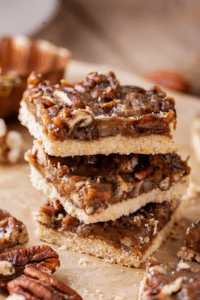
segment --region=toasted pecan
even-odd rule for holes
[[[24,275],[12,281],[8,284],[8,288],[9,294],[13,294],[13,293],[17,294],[22,295],[28,300],[29,299],[33,300],[40,299],[48,300],[53,299],[51,300],[57,299],[82,300],[82,298],[73,290],[57,279],[54,278],[49,275],[42,272],[38,270],[33,267],[29,267],[24,270]]]
[[[24,270],[27,266],[31,266],[36,268],[41,271],[49,274],[53,273],[57,270],[60,265],[60,262],[58,258],[58,254],[49,246],[45,245],[38,246],[34,246],[30,248],[11,251],[9,252],[0,254],[0,262],[9,262],[14,268],[10,274],[5,276],[5,272],[0,274],[0,288],[5,289],[9,281],[10,281],[22,275]]]

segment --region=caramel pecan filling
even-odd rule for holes
[[[185,263],[180,261],[177,265],[170,263],[164,263],[158,262],[154,259],[149,259],[147,266],[147,272],[141,298],[142,300],[147,299],[151,300],[162,299],[200,299],[200,271],[195,273],[190,270],[190,266]]]
[[[189,226],[186,232],[185,241],[185,246],[191,250],[195,251],[200,253],[200,217],[196,222],[192,223],[190,227]]]
[[[171,217],[177,208],[179,204],[177,201],[158,203],[150,203],[136,212],[131,214],[128,216],[124,216],[114,221],[101,222],[90,224],[86,224],[74,217],[67,214],[62,205],[58,200],[52,201],[48,200],[47,204],[42,206],[38,215],[37,220],[46,226],[54,229],[66,231],[74,233],[85,238],[96,239],[103,240],[117,248],[125,249],[133,253],[141,259],[143,254],[150,245],[159,232],[163,229],[166,224],[170,221]]]
[[[176,124],[176,118],[175,103],[173,98],[169,97],[158,87],[153,87],[147,91],[142,88],[134,86],[122,86],[116,78],[113,72],[103,75],[95,72],[87,75],[86,80],[82,82],[71,84],[64,80],[58,85],[54,86],[43,80],[42,77],[33,73],[29,76],[28,83],[28,87],[23,97],[30,112],[35,116],[35,120],[43,127],[45,133],[51,138],[56,140],[75,139],[85,140],[94,139],[121,134],[127,136],[136,137],[141,135],[158,134],[164,134],[170,136],[170,123]]]
[[[186,162],[182,161],[176,153],[167,154],[145,155],[135,154],[125,155],[111,154],[107,156],[103,155],[64,157],[55,157],[47,155],[40,144],[35,141],[32,152],[29,151],[27,155],[29,161],[34,167],[38,169],[47,182],[51,182],[55,187],[60,195],[73,203],[77,207],[85,210],[88,215],[101,212],[111,205],[133,198],[157,188],[162,191],[167,190],[174,184],[190,173],[190,169]]]

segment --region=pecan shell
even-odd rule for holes
[[[38,246],[34,246],[30,248],[11,251],[9,252],[0,254],[0,262],[6,261],[10,263],[14,268],[12,274],[8,275],[3,275],[6,273],[0,272],[0,288],[5,289],[9,281],[10,281],[22,275],[26,267],[31,266],[36,268],[41,271],[49,274],[53,273],[57,270],[60,265],[59,257],[57,253],[49,246],[45,245]]]
[[[41,272],[33,267],[27,267],[24,271],[24,275],[10,282],[7,287],[10,295],[14,293],[20,295],[24,296],[28,300],[35,300],[39,299],[50,300],[60,300],[64,299],[73,300],[82,300],[82,298],[73,290],[57,279],[56,279],[45,273]]]

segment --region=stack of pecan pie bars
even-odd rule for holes
[[[28,86],[21,103],[20,118],[22,124],[26,126],[35,139],[33,148],[27,152],[25,156],[31,167],[31,178],[33,186],[44,191],[49,197],[47,203],[42,205],[37,216],[37,236],[42,240],[59,245],[65,248],[97,256],[122,265],[137,267],[158,248],[169,233],[174,223],[180,216],[181,198],[188,187],[190,170],[186,161],[182,161],[176,150],[172,137],[172,133],[176,124],[176,113],[174,99],[169,97],[159,87],[153,87],[148,90],[134,86],[121,86],[112,72],[104,75],[95,72],[87,75],[86,80],[82,82],[71,84],[64,80],[56,86],[52,86],[39,75],[32,73],[28,80]]]

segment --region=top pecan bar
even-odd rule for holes
[[[173,98],[169,97],[158,87],[153,87],[148,90],[134,86],[121,86],[112,71],[105,75],[94,72],[87,75],[86,80],[79,83],[70,84],[65,80],[61,80],[60,84],[54,86],[43,80],[41,76],[33,72],[28,79],[28,86],[23,96],[20,113],[20,119],[24,125],[28,127],[32,135],[43,142],[46,152],[51,155],[58,156],[84,155],[118,153],[124,154],[135,153],[151,154],[160,153],[168,153],[176,150],[172,140],[171,129],[171,123],[175,129],[176,121],[176,117],[175,102]]]

